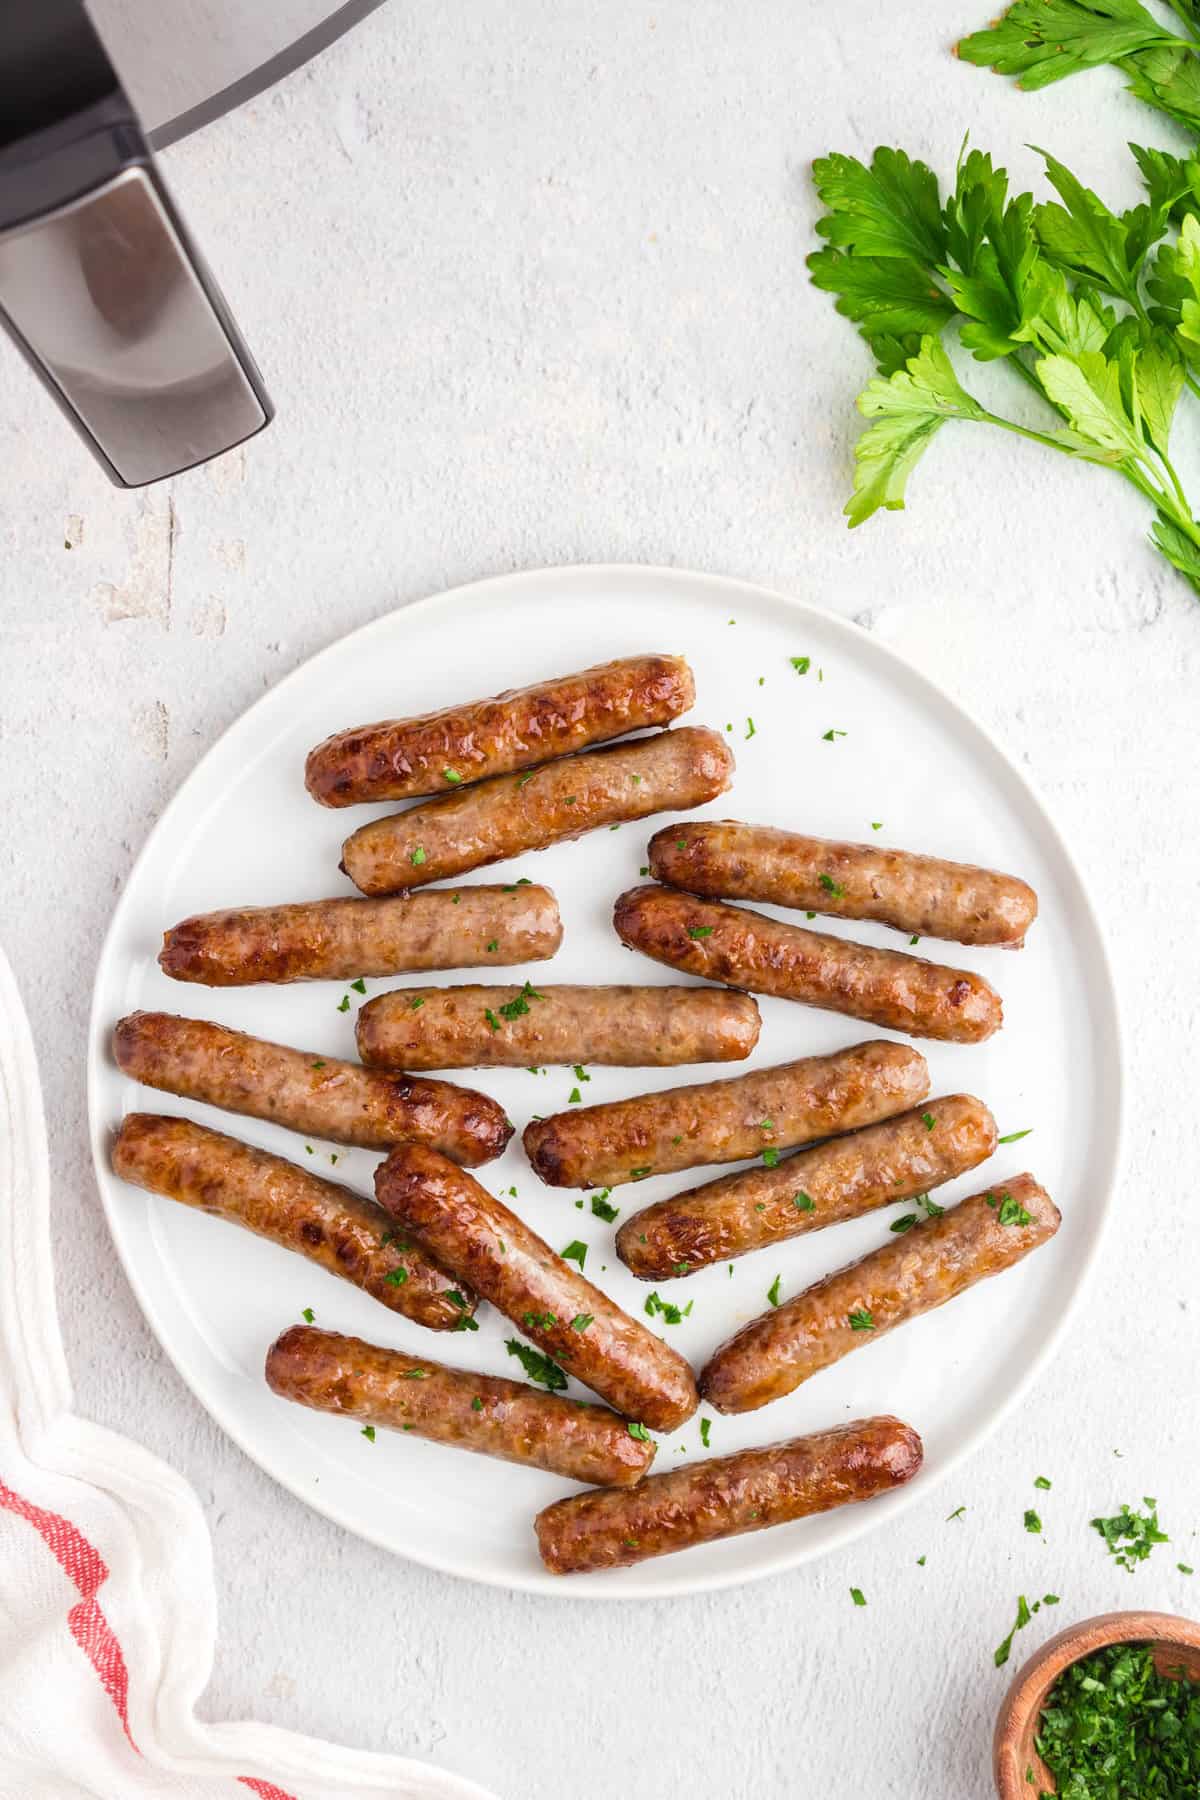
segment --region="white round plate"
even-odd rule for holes
[[[118,905],[98,969],[90,1038],[90,1120],[99,1186],[118,1253],[152,1330],[201,1402],[250,1457],[299,1497],[368,1540],[437,1568],[510,1588],[610,1598],[660,1596],[718,1588],[799,1564],[878,1526],[985,1438],[1053,1353],[1099,1240],[1118,1161],[1121,1075],[1115,996],[1102,939],[1080,875],[1043,807],[1003,752],[934,685],[855,626],[766,590],[719,578],[639,567],[583,567],[504,576],[407,606],[333,645],[261,698],[200,762],[151,833]],[[733,790],[704,812],[980,862],[1021,874],[1039,890],[1042,913],[1021,953],[925,942],[920,953],[984,973],[1004,995],[1005,1028],[982,1047],[924,1044],[935,1095],[969,1089],[991,1105],[1002,1133],[1033,1132],[939,1195],[944,1203],[1030,1167],[1062,1206],[1062,1231],[1023,1265],[843,1361],[767,1411],[711,1422],[712,1455],[891,1411],[919,1429],[927,1449],[923,1475],[895,1496],[614,1573],[555,1580],[538,1562],[531,1522],[540,1507],[572,1488],[560,1479],[382,1432],[372,1445],[352,1422],[315,1414],[272,1396],[261,1378],[267,1345],[310,1306],[319,1325],[492,1372],[521,1373],[502,1345],[512,1326],[485,1307],[479,1333],[434,1337],[297,1256],[116,1180],[108,1168],[109,1136],[126,1110],[181,1112],[328,1174],[369,1192],[375,1157],[318,1142],[139,1088],[113,1066],[108,1043],[116,1019],[139,1007],[203,1017],[318,1053],[353,1057],[357,993],[329,982],[211,991],[167,980],[155,963],[163,929],[191,912],[350,893],[337,867],[342,836],[384,808],[326,811],[309,800],[302,781],[305,752],[334,729],[432,708],[638,651],[684,652],[696,672],[698,701],[688,720],[727,730],[738,764]],[[559,895],[566,939],[554,962],[506,971],[497,980],[666,982],[671,972],[624,950],[610,927],[613,898],[638,880],[655,818],[499,865],[468,880],[537,879]],[[739,1324],[764,1309],[776,1276],[785,1296],[881,1242],[891,1210],[662,1286],[693,1313],[678,1327],[655,1325],[697,1366]],[[638,1314],[648,1293],[615,1258],[612,1232],[573,1191],[543,1188],[523,1158],[520,1131],[532,1114],[563,1109],[577,1081],[570,1070],[481,1072],[477,1083],[501,1101],[518,1127],[507,1155],[481,1172],[557,1250],[579,1237],[588,1245],[586,1274]],[[588,1103],[739,1072],[882,1035],[849,1019],[765,998],[760,1046],[749,1063],[657,1071],[591,1068],[583,1093]],[[622,1215],[714,1173],[710,1169],[615,1190]],[[699,1416],[659,1446],[659,1471],[702,1455]],[[898,936],[882,927],[829,923],[827,929],[894,946]],[[405,981],[369,981],[368,995]]]

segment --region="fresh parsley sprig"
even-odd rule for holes
[[[859,327],[879,370],[857,399],[871,425],[857,442],[854,491],[844,510],[853,528],[877,511],[904,508],[908,479],[933,439],[948,421],[990,425],[1066,456],[1112,469],[1153,505],[1152,540],[1200,593],[1200,529],[1169,453],[1172,425],[1185,385],[1200,397],[1200,163],[1132,146],[1147,196],[1143,204],[1117,215],[1056,158],[1042,151],[1057,200],[1036,204],[1030,194],[1009,195],[1007,174],[986,154],[963,146],[952,191],[943,199],[934,172],[898,149],[878,148],[869,164],[836,153],[816,162],[813,178],[826,211],[816,227],[826,246],[808,258],[811,277]],[[1028,425],[986,407],[959,379],[941,338],[954,322],[962,345],[977,361],[1002,361],[1045,405],[1044,426]]]

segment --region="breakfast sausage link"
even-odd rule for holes
[[[279,1124],[300,1133],[380,1151],[407,1140],[425,1142],[465,1165],[474,1166],[502,1154],[513,1129],[499,1105],[479,1092],[437,1080],[365,1069],[359,1065],[263,1041],[214,1023],[151,1012],[137,1012],[120,1021],[114,1031],[114,1056],[120,1068],[134,1079],[159,1090]]]
[[[659,1280],[700,1269],[929,1191],[983,1162],[997,1146],[996,1126],[989,1109],[972,1096],[960,1094],[933,1101],[875,1125],[837,1137],[775,1164],[724,1177],[671,1197],[631,1215],[616,1233],[616,1253],[640,1279]]]
[[[614,926],[625,944],[670,967],[708,979],[833,1011],[914,1036],[973,1043],[991,1036],[1003,1021],[1000,995],[980,976],[900,952],[871,947],[781,922],[747,908],[729,906],[652,884],[623,892],[614,908]]]
[[[564,1498],[545,1508],[534,1520],[541,1559],[552,1573],[567,1574],[623,1567],[713,1541],[767,1528],[876,1497],[911,1480],[920,1469],[924,1451],[918,1433],[892,1416],[882,1416],[841,1425],[819,1433],[692,1464],[650,1477],[631,1489],[612,1488]]]
[[[344,842],[342,868],[363,894],[378,895],[418,886],[579,836],[591,830],[669,810],[686,810],[714,799],[730,785],[734,757],[719,734],[706,728],[683,727],[648,738],[560,759],[520,775],[503,775],[363,826]]]
[[[536,1172],[548,1185],[572,1187],[609,1186],[696,1166],[759,1156],[877,1121],[913,1105],[928,1092],[928,1068],[922,1055],[908,1045],[875,1041],[718,1081],[672,1088],[623,1100],[571,1110],[530,1122],[524,1133],[525,1150]]]
[[[880,846],[832,840],[733,821],[701,821],[661,830],[650,840],[648,864],[657,881],[710,898],[758,901],[842,918],[874,920],[907,933],[972,944],[1020,947],[1039,910],[1036,892],[1023,880],[985,868]]]
[[[407,988],[380,995],[359,1010],[356,1025],[358,1051],[367,1065],[416,1069],[550,1065],[659,1066],[744,1059],[755,1049],[760,1027],[758,1008],[752,997],[710,987],[570,986],[526,983],[523,987],[456,986]]]
[[[382,1207],[432,1255],[487,1299],[563,1368],[629,1418],[659,1430],[673,1430],[693,1414],[698,1401],[692,1371],[682,1357],[620,1308],[560,1257],[510,1209],[485,1191],[474,1179],[424,1147],[413,1145],[394,1150],[376,1172],[376,1193]]]
[[[787,1394],[822,1369],[905,1322],[946,1303],[981,1280],[1009,1268],[1055,1235],[1061,1220],[1057,1208],[1033,1177],[1024,1173],[925,1221],[741,1328],[712,1357],[699,1377],[703,1397],[723,1413],[753,1411]]]
[[[605,1407],[539,1392],[527,1383],[447,1367],[429,1359],[373,1345],[361,1339],[306,1326],[292,1326],[268,1350],[264,1375],[271,1391],[295,1403],[464,1450],[547,1471],[578,1482],[627,1487],[642,1478],[656,1454],[653,1441],[632,1438],[625,1420]]]
[[[306,760],[305,783],[311,796],[329,807],[418,797],[448,791],[463,783],[524,768],[645,728],[665,725],[694,705],[695,689],[691,670],[682,656],[644,655],[614,661],[481,700],[406,719],[392,720],[336,733],[312,751]]]
[[[524,884],[519,886],[468,886],[453,891],[440,889],[385,899],[339,898],[304,903],[228,910],[191,916],[166,932],[158,961],[163,971],[174,979],[218,987],[318,979],[343,980],[463,967],[512,965],[551,958],[562,943],[562,928],[555,896],[545,887]]]
[[[355,1284],[388,1308],[434,1330],[459,1330],[476,1309],[475,1296],[403,1238],[376,1202],[287,1161],[181,1117],[132,1113],[125,1116],[112,1146],[112,1165],[117,1175],[132,1184],[244,1228],[306,1258],[331,1273]]]

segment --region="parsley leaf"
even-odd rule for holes
[[[876,1328],[872,1313],[868,1308],[852,1312],[848,1316],[848,1323],[853,1331],[872,1331]]]
[[[1121,1567],[1132,1573],[1136,1564],[1147,1559],[1156,1544],[1170,1542],[1169,1538],[1159,1527],[1156,1501],[1151,1497],[1143,1497],[1143,1504],[1149,1510],[1144,1514],[1136,1512],[1124,1504],[1118,1513],[1108,1518],[1095,1518],[1089,1522],[1103,1538],[1111,1555]]]
[[[560,1253],[564,1260],[575,1261],[582,1273],[587,1253],[587,1247],[581,1240],[574,1240]]]
[[[767,1300],[772,1307],[778,1307],[780,1303],[781,1285],[781,1275],[777,1275],[767,1293]]]
[[[568,1384],[566,1374],[552,1359],[515,1339],[505,1341],[505,1347],[509,1354],[517,1357],[529,1379],[544,1386],[551,1391],[564,1391]]]
[[[907,480],[933,437],[947,419],[983,420],[989,417],[984,408],[961,387],[939,339],[925,334],[916,353],[889,377],[878,376],[868,383],[856,403],[865,416],[876,420],[855,444],[856,469],[853,496],[844,509],[851,527],[858,526],[879,509],[896,510],[904,508]]]
[[[608,1199],[611,1189],[606,1189],[591,1196],[591,1210],[593,1215],[608,1223],[614,1222],[619,1214],[619,1209],[611,1205]]]

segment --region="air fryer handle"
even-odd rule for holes
[[[210,459],[260,431],[274,412],[252,357],[168,194],[140,126],[80,0],[3,0],[0,10],[0,321],[118,486],[139,487]]]

